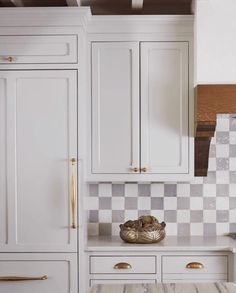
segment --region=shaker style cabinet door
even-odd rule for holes
[[[6,112],[7,94],[7,86],[6,79],[1,76],[0,77],[0,247],[6,243],[7,241],[7,208],[6,210],[7,202],[7,178],[6,174],[7,170],[6,163],[7,148],[6,143],[6,120],[7,116]]]
[[[136,42],[102,42],[102,43],[92,43],[92,135],[91,174],[125,174],[139,172],[139,44]]]
[[[1,160],[0,169],[0,196],[1,200],[0,227],[0,251],[61,252],[76,252],[76,246],[77,230],[72,228],[73,220],[76,216],[76,206],[72,205],[76,192],[76,166],[72,166],[71,159],[77,157],[77,72],[73,70],[42,70],[38,71],[0,71],[0,104],[1,118],[0,134],[4,141],[0,145],[0,156]],[[2,108],[7,109],[5,117]],[[4,154],[7,154],[7,158],[4,162]],[[74,182],[72,182],[72,176],[75,176]],[[7,136],[4,129],[6,124]]]
[[[174,174],[189,173],[188,163],[189,151],[188,147],[189,143],[188,106],[188,42],[142,42],[141,45],[141,167],[146,173],[157,174]]]
[[[78,293],[77,265],[78,266],[76,253],[0,253],[0,292],[3,293],[73,293]]]

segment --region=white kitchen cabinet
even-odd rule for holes
[[[111,173],[120,174],[127,174],[133,171],[131,169],[139,166],[139,69],[139,50],[138,43],[134,42],[121,42],[105,43],[93,43],[92,46],[92,167],[92,173],[107,174]]]
[[[116,279],[93,279],[91,280],[90,281],[90,286],[101,284],[155,284],[156,282],[156,280],[148,279],[122,279],[124,280]]]
[[[228,269],[230,266],[228,255],[224,253],[204,252],[200,253],[191,251],[187,256],[183,251],[174,251],[168,253],[168,247],[165,251],[159,252],[158,246],[149,252],[145,251],[145,246],[143,251],[132,251],[132,249],[124,251],[115,251],[111,252],[108,247],[106,252],[104,248],[99,252],[94,251],[88,254],[88,283],[90,286],[96,284],[123,283],[150,283],[154,282],[175,283],[208,282],[216,282],[222,281],[227,282],[229,279],[229,274]]]
[[[76,254],[61,254],[54,253],[49,255],[36,253],[30,254],[26,253],[14,254],[3,253],[5,254],[0,254],[0,292],[9,293],[50,293],[54,292],[59,293],[73,293],[78,292],[77,279],[77,267]]]
[[[76,174],[76,170],[72,170],[71,159],[77,157],[77,70],[41,70],[29,71],[25,70],[13,71],[7,71],[0,71],[0,81],[1,85],[0,96],[0,103],[6,110],[6,116],[1,117],[3,124],[0,129],[1,139],[0,157],[7,156],[6,163],[0,166],[1,193],[2,207],[7,208],[1,215],[1,251],[54,252],[77,252],[77,229],[72,228],[73,212],[76,220],[76,205],[72,210],[70,197],[75,195],[72,189],[72,171]],[[4,133],[4,122],[6,125],[7,134]]]
[[[6,156],[7,152],[6,139],[6,121],[7,113],[6,115],[7,91],[7,87],[6,80],[2,78],[0,78],[0,203],[1,201],[0,208],[0,246],[4,245],[6,243],[7,239],[7,212],[6,208],[7,204],[7,181],[6,174],[7,170],[6,165]]]
[[[162,261],[162,279],[164,282],[187,281],[189,282],[195,280],[199,282],[202,281],[228,281],[228,257],[225,255],[222,256],[218,255],[199,256],[187,255],[189,256],[183,255],[185,256],[163,256]]]
[[[120,282],[139,283],[139,282],[150,283],[154,280],[158,283],[162,282],[169,283],[211,282],[224,281],[235,282],[235,260],[234,258],[236,245],[234,240],[226,236],[207,237],[199,236],[185,237],[167,236],[164,240],[159,243],[148,244],[136,244],[126,243],[116,236],[109,237],[101,236],[91,236],[88,241],[86,248],[87,258],[87,286],[94,284],[100,284],[104,279],[104,283],[116,283]]]
[[[156,256],[125,256],[118,255],[114,256],[90,256],[90,274],[125,274],[139,274],[156,274]]]
[[[189,173],[189,163],[188,165],[189,152],[188,148],[189,142],[188,102],[189,98],[188,85],[189,74],[188,65],[188,42],[143,42],[141,45],[141,138],[141,168],[146,168],[148,173],[158,174],[169,173]]]
[[[36,35],[26,36],[20,35],[22,36],[0,36],[0,64],[19,64],[42,63],[77,63],[77,36],[66,35],[62,36],[58,35]]]
[[[136,181],[143,180],[156,181],[185,179],[192,174],[190,138],[189,107],[190,86],[189,53],[189,43],[184,41],[174,42],[92,42],[92,100],[91,167],[89,179],[101,181]]]

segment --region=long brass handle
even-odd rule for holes
[[[14,58],[12,56],[8,56],[3,59],[8,62],[13,62]]]
[[[132,267],[129,263],[123,262],[115,264],[113,268],[116,269],[131,269]]]
[[[47,280],[48,278],[47,274],[42,276],[38,277],[33,277],[17,276],[0,276],[0,283],[1,281],[3,282],[8,281],[6,282],[11,281],[28,281],[43,280]]]
[[[74,167],[76,164],[77,161],[74,157],[72,160],[71,158],[72,167],[72,171],[71,188],[71,200],[72,216],[72,223],[71,227],[72,229],[76,229],[76,218],[75,220],[76,214],[76,181],[74,169],[75,169]]]
[[[197,262],[190,262],[192,263],[188,263],[186,266],[187,269],[203,269],[204,267],[205,266],[201,263]]]

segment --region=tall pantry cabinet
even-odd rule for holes
[[[79,13],[74,14],[70,12],[61,14],[62,10],[45,11],[26,9],[19,12],[14,9],[8,11],[8,22],[1,10],[0,23],[5,29],[0,28],[0,160],[0,282],[0,291],[6,293],[26,293],[30,292],[41,293],[78,293],[78,224],[78,195],[80,191],[78,183],[79,178],[78,165],[78,119],[79,73],[83,66],[79,62],[84,34]],[[15,28],[14,20],[23,27]],[[66,27],[74,24],[78,27]],[[32,16],[32,21],[27,20]]]

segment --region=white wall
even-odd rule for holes
[[[199,84],[203,83],[236,83],[236,0],[196,0],[195,15],[196,15],[195,32],[195,64],[196,68],[195,77],[195,83]]]

